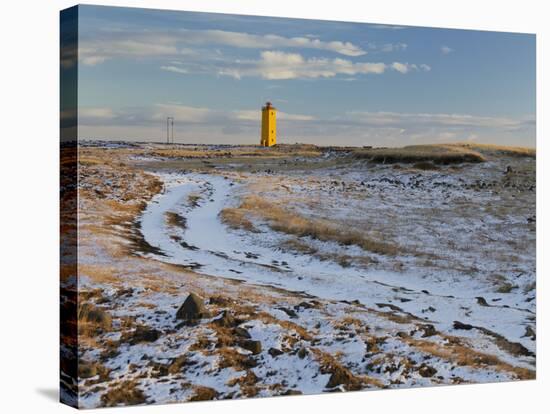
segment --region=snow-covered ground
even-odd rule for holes
[[[199,273],[244,280],[310,294],[323,299],[352,301],[357,299],[363,306],[384,308],[387,303],[399,307],[405,313],[409,313],[434,324],[440,331],[457,333],[452,324],[456,321],[487,329],[504,337],[509,341],[519,343],[534,353],[536,342],[524,336],[526,327],[533,322],[535,300],[526,301],[521,289],[506,293],[496,293],[493,286],[482,274],[462,277],[447,270],[427,270],[414,266],[404,271],[370,270],[354,266],[344,267],[335,262],[323,261],[311,256],[286,252],[277,247],[289,236],[269,230],[269,226],[263,226],[261,234],[231,230],[222,224],[219,214],[223,208],[235,205],[235,196],[241,193],[243,183],[221,175],[191,174],[164,174],[159,176],[165,183],[165,192],[155,197],[146,209],[141,219],[141,228],[146,241],[161,250],[164,255],[156,255],[156,259],[192,267]],[[170,225],[166,219],[168,211],[186,218],[186,229]],[[329,242],[321,242],[327,251],[341,250],[342,246]],[[189,206],[188,197],[192,194],[200,196],[195,206]],[[341,213],[346,217],[358,213],[348,205],[349,210]],[[532,361],[532,357],[521,356],[521,360],[527,367]],[[462,223],[456,223],[449,231],[458,231]],[[516,359],[504,352],[500,352],[505,359]],[[356,254],[359,247],[346,247]],[[526,283],[533,274],[524,276]],[[446,223],[446,227],[452,227],[454,223]],[[460,334],[471,334],[463,330]],[[518,277],[516,283],[523,281]]]
[[[236,159],[218,166],[183,170],[149,155],[146,145],[135,149],[108,148],[109,152],[91,145],[82,152],[109,163],[90,162],[81,167],[79,185],[78,304],[92,307],[106,325],[79,335],[79,406],[89,408],[101,406],[267,396],[379,388],[391,388],[500,381],[533,378],[535,369],[535,321],[534,190],[522,174],[534,166],[534,160],[510,159],[423,171],[414,168],[374,165],[329,155],[301,161],[289,168],[285,162],[279,172],[247,166],[249,159]],[[232,228],[220,220],[221,210],[238,207],[251,194],[299,217],[329,221],[341,229],[355,231],[396,246],[395,253],[376,253],[360,247],[275,231],[267,218],[252,213],[248,218],[256,231]],[[189,325],[177,319],[176,312],[191,292],[201,295],[210,315]],[[310,247],[312,254],[288,247],[293,240]],[[252,352],[242,338],[260,342],[262,348]],[[225,314],[234,319],[227,327],[219,324]],[[509,161],[515,173],[504,174]]]

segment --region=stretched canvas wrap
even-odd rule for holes
[[[527,34],[94,6],[76,6],[61,12],[61,379],[61,402],[80,408],[247,398],[525,380],[536,376],[535,35]]]

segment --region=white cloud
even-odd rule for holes
[[[387,43],[380,46],[380,50],[383,52],[392,52],[403,51],[407,49],[408,45],[404,43],[394,43],[396,44],[391,43]]]
[[[407,113],[385,112],[366,112],[357,111],[346,113],[346,119],[375,126],[388,126],[399,127],[417,125],[429,126],[462,127],[499,128],[512,129],[524,125],[531,120],[513,118],[480,116],[465,114],[425,113]]]
[[[405,64],[398,62],[393,62],[391,66],[392,68],[393,69],[403,74],[408,72],[409,70],[408,66]]]
[[[281,51],[263,51],[260,55],[260,59],[255,61],[243,61],[238,64],[231,67],[220,69],[219,75],[229,76],[239,79],[246,76],[256,76],[271,80],[298,79],[331,78],[341,74],[349,76],[360,74],[383,74],[387,67],[385,63],[361,62],[353,62],[349,60],[340,58],[329,59],[327,58],[306,58],[297,53],[289,53]]]
[[[79,120],[84,119],[114,119],[116,116],[115,111],[110,108],[104,107],[84,107],[78,109],[78,114]]]
[[[357,57],[368,53],[362,48],[350,42],[337,40],[324,41],[317,38],[305,37],[286,37],[274,34],[258,35],[248,33],[217,30],[181,30],[168,32],[156,31],[100,31],[92,37],[84,37],[80,40],[79,49],[79,59],[85,65],[96,65],[116,57],[135,58],[160,57],[173,58],[180,56],[197,54],[196,50],[188,48],[191,46],[209,46],[216,45],[243,48],[269,49],[276,48],[300,48],[330,51],[341,55]],[[220,51],[209,51],[218,55]]]
[[[199,123],[208,121],[212,116],[213,112],[210,108],[188,106],[177,104],[156,104],[152,115],[150,119],[157,121],[162,120],[160,121],[166,120],[167,115],[176,118],[180,122]]]
[[[283,48],[301,48],[325,50],[348,56],[358,56],[365,55],[367,52],[353,43],[336,40],[328,41],[323,41],[317,38],[307,37],[286,37],[274,34],[260,35],[251,34],[243,32],[236,32],[217,30],[183,30],[182,42],[190,44],[215,44],[241,48],[256,48],[260,49]]]
[[[188,72],[188,70],[177,66],[160,66],[161,70],[178,73],[183,74],[187,74]]]
[[[395,62],[391,63],[391,68],[403,74],[405,74],[411,71],[430,71],[431,69],[430,65],[424,64],[419,64],[421,65],[414,64]]]
[[[78,109],[79,124],[88,125],[124,124],[128,123],[145,124],[164,122],[168,116],[174,117],[177,122],[191,124],[229,124],[237,122],[251,122],[255,124],[260,122],[261,113],[260,109],[224,111],[203,107],[197,107],[185,105],[178,103],[159,103],[147,108],[121,109],[117,110],[107,107],[83,107]],[[316,120],[314,116],[302,114],[296,114],[278,111],[278,119],[288,121],[300,121],[304,122]],[[72,115],[67,111],[61,114],[63,119],[67,118]]]
[[[449,54],[454,51],[453,49],[449,47],[444,45],[445,46],[442,46],[440,50],[441,50],[441,53],[445,55]]]
[[[260,110],[241,110],[239,111],[235,111],[231,113],[231,117],[233,117],[239,120],[254,121],[259,121],[260,117]],[[316,117],[308,115],[298,114],[292,114],[281,111],[277,111],[277,117],[279,120],[290,121],[312,121],[317,119]]]

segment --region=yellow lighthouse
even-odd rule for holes
[[[261,141],[260,145],[267,147],[272,146],[276,144],[276,108],[272,106],[271,102],[267,102],[265,106],[262,109],[262,120],[261,137]]]

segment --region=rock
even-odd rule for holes
[[[224,311],[221,316],[213,321],[213,323],[219,326],[228,328],[233,327],[237,325],[236,321],[232,314],[228,311]]]
[[[304,302],[300,302],[298,305],[294,306],[294,309],[299,310],[300,308],[307,309],[315,308],[315,305],[311,303],[303,301]]]
[[[421,376],[426,378],[431,377],[433,377],[437,372],[438,371],[434,368],[428,365],[424,364],[422,364],[419,369],[418,371]]]
[[[277,309],[284,312],[285,313],[290,317],[293,318],[297,318],[298,316],[296,312],[294,310],[283,307],[279,307],[275,309]]]
[[[437,332],[434,326],[430,324],[425,324],[420,326],[420,330],[424,331],[423,332],[422,336],[423,338],[428,337],[430,337],[437,334]]]
[[[474,326],[472,325],[463,323],[458,321],[454,321],[453,324],[453,328],[459,330],[470,330],[474,328]]]
[[[134,331],[127,334],[123,336],[123,342],[127,342],[133,345],[144,342],[155,342],[160,336],[161,332],[156,329],[152,328],[142,325],[138,325]]]
[[[261,353],[262,349],[261,341],[253,340],[247,340],[243,342],[241,346],[245,349],[251,351],[253,355],[255,355]]]
[[[526,326],[524,335],[521,337],[528,337],[533,340],[536,340],[536,333],[534,329],[529,325],[527,326]]]
[[[357,390],[361,388],[361,381],[357,378],[353,376],[349,370],[339,365],[332,367],[331,371],[331,375],[326,385],[326,388],[334,388],[340,385],[344,385],[347,390]]]
[[[386,303],[376,303],[377,306],[381,308],[386,308],[386,307],[392,310],[393,311],[403,312],[403,309],[395,305]]]
[[[485,299],[486,298],[480,297],[476,297],[477,301],[477,302],[480,306],[484,306],[486,307],[490,306]]]
[[[241,327],[235,327],[233,331],[235,335],[240,337],[243,338],[250,339],[251,337],[248,331],[245,329]]]
[[[297,356],[301,359],[303,359],[307,356],[308,352],[306,348],[304,347],[303,347],[297,352]]]
[[[276,348],[270,348],[268,351],[269,355],[270,355],[274,358],[282,354],[284,352]]]
[[[301,395],[304,393],[300,392],[302,391],[289,389],[280,394],[281,395],[285,396],[296,395]]]
[[[202,298],[194,293],[190,293],[184,302],[178,310],[176,314],[176,319],[182,319],[186,321],[194,321],[210,317],[210,315],[205,306]]]
[[[214,296],[210,297],[209,303],[212,304],[220,306],[226,307],[234,303],[234,301],[228,298],[223,296],[217,295],[218,296]]]
[[[78,377],[81,379],[85,379],[93,377],[97,375],[97,368],[95,364],[81,360],[78,364]]]

